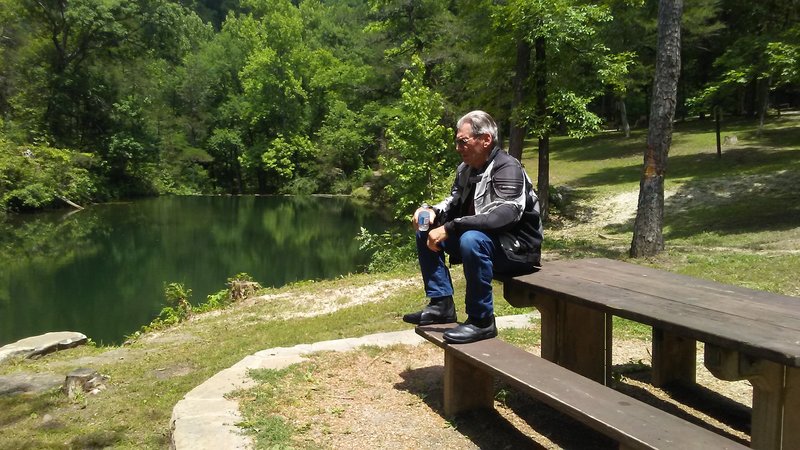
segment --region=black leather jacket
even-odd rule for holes
[[[469,230],[480,230],[488,235],[497,237],[509,260],[530,264],[532,269],[540,264],[541,246],[543,234],[539,202],[531,181],[519,162],[496,145],[482,171],[473,169],[463,163],[458,166],[455,181],[447,198],[433,206],[437,214],[437,223],[444,225],[449,236],[455,236]],[[451,263],[460,262],[455,260],[451,253]]]

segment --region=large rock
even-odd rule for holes
[[[66,331],[59,332],[51,332],[40,335],[22,339],[14,343],[0,347],[0,362],[11,357],[17,356],[34,357],[52,352],[85,344],[88,339],[84,334],[76,332]]]

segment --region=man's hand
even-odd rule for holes
[[[421,207],[416,210],[411,219],[412,223],[412,227],[413,227],[415,231],[418,231],[418,226],[419,224],[418,219],[418,215],[420,211],[426,210],[430,213],[429,220],[432,225],[435,221],[436,215],[435,211],[431,208],[421,208]]]
[[[440,245],[443,241],[447,239],[447,233],[444,226],[440,226],[440,227],[430,230],[428,234],[427,244],[428,248],[435,252],[441,251],[442,249]]]

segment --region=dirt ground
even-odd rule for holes
[[[498,384],[494,411],[481,411],[452,418],[444,417],[442,406],[443,351],[427,342],[419,346],[397,346],[386,349],[366,349],[352,352],[319,354],[301,368],[302,377],[289,377],[283,381],[277,414],[291,421],[297,431],[295,445],[302,448],[358,449],[364,448],[393,449],[435,448],[440,449],[616,449],[616,443],[564,415],[506,386]],[[614,354],[615,372],[619,377],[615,387],[625,393],[746,444],[749,440],[749,409],[752,391],[748,382],[725,382],[714,379],[698,359],[698,388],[666,391],[649,385],[649,364],[648,343],[643,341],[615,342]],[[527,350],[538,354],[539,348],[531,345]]]

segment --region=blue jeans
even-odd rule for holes
[[[494,271],[511,273],[524,271],[528,268],[525,264],[509,261],[497,240],[480,231],[470,230],[457,237],[449,237],[442,243],[445,251],[433,252],[427,246],[427,232],[417,232],[416,236],[417,250],[426,296],[432,298],[450,296],[454,293],[449,271],[445,263],[444,253],[457,254],[461,256],[466,283],[465,303],[467,315],[475,319],[481,319],[493,314],[492,280]]]

